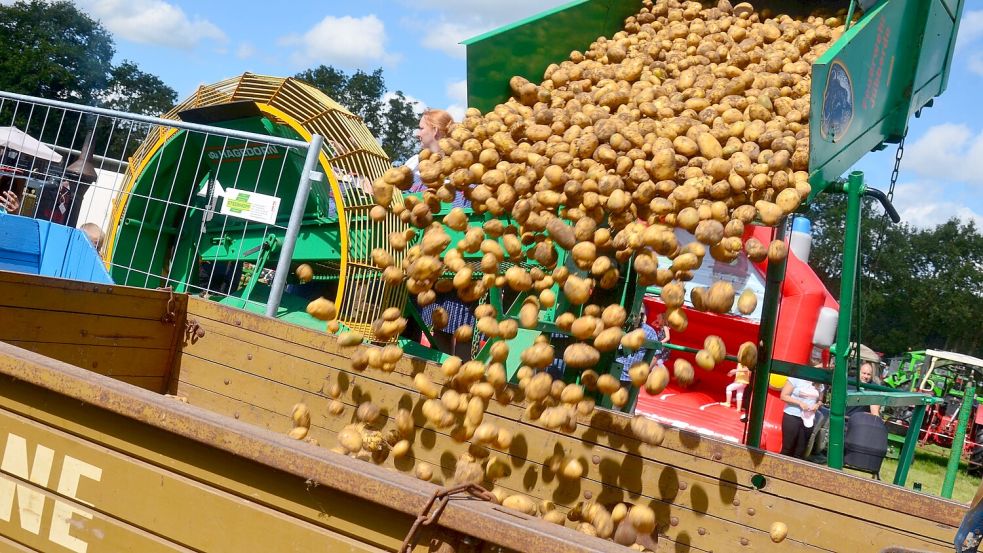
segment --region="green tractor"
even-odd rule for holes
[[[976,392],[977,386],[983,379],[983,360],[962,354],[935,350],[906,352],[902,357],[891,360],[884,384],[900,390],[925,393],[944,400],[928,409],[919,434],[920,441],[924,444],[933,443],[946,448],[951,448],[957,433],[964,432],[967,438],[963,447],[963,454],[968,456],[970,471],[975,474],[983,474],[983,409],[978,408],[983,401],[983,396]],[[888,429],[895,434],[906,434],[910,426],[911,408],[900,408],[888,414]],[[961,408],[964,404],[967,412],[961,417]]]

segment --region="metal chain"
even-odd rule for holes
[[[454,494],[465,493],[473,497],[484,501],[497,502],[495,496],[481,486],[473,484],[465,484],[449,488],[440,488],[435,491],[414,522],[400,548],[398,553],[409,553],[412,549],[418,532],[422,527],[435,523]]]
[[[895,188],[899,175],[900,166],[904,153],[904,145],[907,132],[907,128],[898,145],[896,152],[895,161],[891,177],[889,188],[887,195],[889,201],[893,201],[893,196]]]
[[[173,288],[169,286],[157,288],[159,290],[168,292],[169,296],[166,306],[165,312],[160,319],[163,324],[173,324],[176,320],[176,300]]]

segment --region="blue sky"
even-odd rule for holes
[[[389,89],[400,90],[427,105],[461,113],[465,104],[465,59],[458,41],[560,4],[567,0],[364,0],[357,2],[333,0],[283,0],[276,2],[245,0],[73,0],[82,9],[101,22],[115,35],[118,60],[130,59],[177,90],[182,99],[199,86],[249,71],[283,77],[322,63],[349,70],[383,68]],[[948,89],[922,117],[911,122],[902,169],[894,200],[905,221],[924,228],[957,216],[983,225],[983,110],[978,99],[983,88],[983,11],[976,2],[967,1]],[[871,185],[886,190],[893,165],[894,146],[885,151],[868,155],[857,167],[866,172]]]

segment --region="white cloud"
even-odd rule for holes
[[[489,30],[489,27],[476,23],[461,23],[444,21],[431,28],[424,36],[422,43],[424,47],[441,51],[454,58],[464,59],[466,55],[466,49],[460,42]]]
[[[308,64],[314,62],[350,68],[361,67],[368,64],[394,63],[399,57],[386,52],[387,36],[383,22],[374,15],[357,18],[349,16],[338,17],[327,16],[301,36],[291,35],[281,39],[281,44],[297,46],[298,50],[293,57],[298,64]]]
[[[461,80],[450,83],[447,87],[446,92],[447,96],[456,104],[467,104],[467,80]]]
[[[907,145],[901,168],[915,172],[918,176],[926,179],[983,184],[983,131],[974,133],[967,125],[947,123],[930,127],[927,132],[915,141]]]
[[[983,76],[983,51],[977,51],[970,55],[969,59],[967,63],[969,70],[974,73],[978,75]]]
[[[256,54],[256,48],[251,44],[247,42],[243,42],[239,44],[236,50],[236,56],[240,59],[246,59],[251,57]]]
[[[565,4],[570,0],[418,0],[412,1],[404,0],[405,4],[415,11],[429,10],[437,13],[417,22],[417,26],[423,29],[422,45],[427,48],[443,52],[449,56],[462,59],[465,57],[465,47],[458,44],[463,40],[474,37],[508,23],[515,22],[548,9]]]
[[[983,36],[983,10],[978,10],[974,11],[968,11],[964,12],[957,34],[956,48],[960,48],[975,41]]]
[[[515,21],[554,7],[566,4],[570,0],[418,0],[414,0],[411,5],[417,9],[430,9],[440,11],[453,16],[466,16],[489,22],[493,25],[497,23]]]
[[[75,0],[79,7],[101,22],[111,32],[118,37],[134,42],[183,49],[193,49],[203,40],[226,41],[226,34],[213,23],[198,16],[190,17],[179,7],[162,0]]]
[[[467,80],[461,80],[452,82],[446,86],[446,95],[451,99],[452,103],[446,109],[452,116],[455,121],[462,121],[466,112],[467,98]]]
[[[899,184],[896,188],[893,202],[901,217],[903,222],[919,228],[929,228],[944,223],[955,216],[965,222],[972,220],[976,222],[977,227],[983,226],[983,216],[964,204],[944,199],[944,185],[927,181]],[[940,201],[932,201],[933,197]]]
[[[427,107],[425,103],[416,97],[404,93],[403,96],[412,105],[414,112],[421,115]],[[383,97],[383,101],[384,109],[388,109],[389,101],[397,96],[395,92],[387,92]]]

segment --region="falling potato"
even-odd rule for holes
[[[304,263],[297,266],[295,273],[298,279],[301,284],[305,284],[311,281],[314,276],[314,272],[312,268],[309,264]]]
[[[337,316],[337,310],[334,303],[322,297],[319,297],[308,304],[306,310],[309,315],[323,321],[327,321],[335,319]]]

